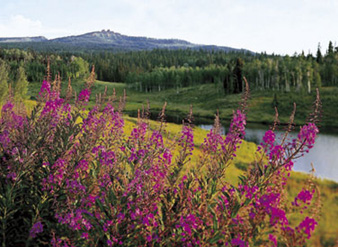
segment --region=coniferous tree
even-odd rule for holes
[[[233,72],[234,74],[234,93],[241,93],[243,89],[243,85],[242,74],[243,66],[244,64],[242,59],[241,58],[237,58],[235,67]]]
[[[0,60],[0,104],[2,104],[6,98],[8,94],[8,67],[6,63],[4,61]]]
[[[21,66],[20,66],[17,71],[16,80],[14,86],[14,97],[16,101],[20,101],[26,99],[27,97],[28,87],[28,83],[25,71],[23,67]]]
[[[322,64],[323,60],[323,56],[322,56],[320,43],[319,42],[316,55],[316,59],[317,63]]]
[[[328,55],[332,55],[333,53],[333,45],[331,40],[329,43],[327,54]]]

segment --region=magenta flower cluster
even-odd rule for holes
[[[30,237],[35,238],[37,235],[38,234],[43,232],[43,226],[41,222],[39,221],[35,223],[32,227],[30,231]]]
[[[8,224],[0,237],[3,246],[10,246],[13,241],[35,245],[48,242],[51,246],[231,246],[279,245],[300,246],[312,235],[318,220],[307,212],[314,207],[315,191],[310,185],[302,190],[291,203],[285,199],[287,176],[293,165],[293,159],[313,147],[318,128],[312,123],[303,126],[295,139],[290,142],[278,142],[273,130],[267,131],[256,154],[257,160],[250,168],[248,173],[240,177],[238,184],[229,184],[227,170],[232,163],[245,135],[246,117],[245,108],[234,111],[229,131],[225,136],[221,134],[218,118],[213,129],[208,133],[200,149],[200,156],[192,157],[196,148],[194,141],[194,127],[184,124],[178,136],[174,137],[167,132],[163,124],[159,127],[151,125],[147,119],[140,118],[129,134],[124,133],[124,120],[121,112],[114,102],[100,102],[88,112],[78,107],[89,101],[91,90],[87,88],[81,91],[74,107],[61,98],[59,89],[43,81],[39,95],[40,102],[29,118],[16,112],[13,104],[10,100],[3,106],[0,123],[0,180],[6,190],[0,200],[9,200],[0,205],[7,205],[11,202],[18,202],[13,210],[16,217],[1,218],[3,224]],[[302,211],[300,224],[296,224],[288,218],[291,210]],[[15,240],[9,229],[20,227],[24,233]],[[5,217],[0,211],[0,217]]]

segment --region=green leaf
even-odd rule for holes
[[[218,233],[213,237],[209,240],[210,245],[211,244],[215,244],[216,243],[223,238],[223,235],[220,233]]]
[[[232,207],[231,216],[233,219],[237,214],[239,210],[241,207],[240,203],[237,201],[236,202],[233,208]]]

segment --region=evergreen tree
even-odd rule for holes
[[[16,101],[20,101],[26,99],[27,97],[28,87],[28,83],[24,68],[21,66],[20,66],[17,71],[16,80],[14,86],[14,97]]]
[[[277,97],[277,95],[275,92],[274,94],[272,103],[272,107],[274,108],[278,108],[278,104],[279,104]]]
[[[322,64],[323,60],[323,56],[322,56],[320,43],[319,42],[318,47],[316,55],[316,61],[320,64]]]
[[[333,53],[333,45],[331,40],[329,43],[327,55],[332,55]]]
[[[242,59],[241,58],[237,58],[235,67],[233,72],[234,76],[234,93],[241,93],[243,89],[243,87],[242,72],[244,63]]]
[[[6,98],[8,94],[8,67],[4,61],[0,60],[0,104],[2,104]]]

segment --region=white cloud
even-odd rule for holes
[[[79,34],[81,33],[75,31],[70,29],[68,25],[64,25],[63,24],[64,28],[54,27],[45,26],[40,20],[31,19],[19,14],[20,15],[15,15],[11,16],[7,19],[1,19],[0,26],[0,37],[25,37],[40,36],[44,36],[47,38],[53,38],[70,35]]]
[[[25,17],[21,15],[14,15],[16,16],[12,16],[7,20],[0,24],[0,33],[4,34],[4,36],[9,37],[13,37],[32,36],[36,36],[41,35],[42,29],[42,23],[38,20],[33,20]]]

